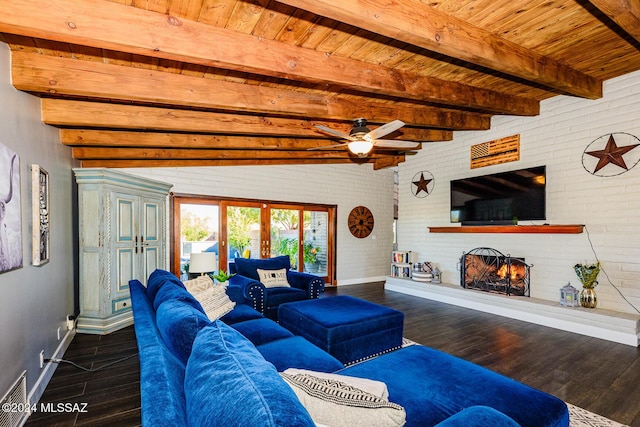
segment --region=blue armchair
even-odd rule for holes
[[[229,279],[228,290],[236,294],[241,294],[244,299],[242,303],[250,305],[270,319],[277,320],[278,305],[284,303],[317,298],[324,288],[324,280],[317,276],[290,270],[290,257],[285,255],[267,259],[256,259],[236,258],[234,263],[230,263],[230,272],[236,274]],[[260,281],[257,269],[268,270],[286,269],[286,279],[290,286],[265,287]]]

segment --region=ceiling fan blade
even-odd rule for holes
[[[395,120],[385,124],[375,129],[367,134],[373,141],[395,131],[399,129],[405,125],[405,123],[399,120]]]
[[[419,148],[421,143],[419,142],[408,141],[396,140],[383,140],[379,139],[374,141],[374,147],[395,148],[405,148],[412,149]]]
[[[352,139],[354,138],[349,135],[322,125],[315,125],[315,127],[323,132],[348,140],[354,140]]]
[[[337,144],[328,146],[314,147],[306,149],[309,151],[314,150],[320,150],[338,148],[345,148],[349,145],[347,143],[343,143],[341,144]]]

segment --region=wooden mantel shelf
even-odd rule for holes
[[[517,225],[495,226],[467,226],[445,227],[429,227],[430,233],[517,233],[540,234],[579,234],[583,232],[584,225],[578,224],[569,224],[567,225]]]

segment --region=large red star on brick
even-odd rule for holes
[[[600,158],[593,173],[597,172],[608,164],[611,163],[624,169],[629,170],[625,162],[624,163],[623,155],[634,149],[640,144],[636,144],[620,147],[618,147],[614,139],[613,135],[610,135],[606,146],[603,150],[598,150],[586,152],[586,154]]]
[[[423,191],[428,194],[428,184],[433,180],[431,179],[425,179],[424,175],[422,172],[420,175],[420,179],[417,181],[413,181],[413,184],[417,186],[415,194],[416,196],[422,192]]]

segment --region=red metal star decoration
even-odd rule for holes
[[[640,144],[627,145],[629,146],[618,147],[612,134],[610,135],[606,147],[602,150],[598,150],[586,152],[585,154],[600,158],[593,173],[597,172],[608,164],[611,163],[624,169],[629,170],[622,156],[635,148]]]
[[[428,194],[428,184],[433,180],[431,179],[425,179],[424,174],[425,173],[421,173],[420,176],[420,180],[411,182],[418,187],[417,188],[415,194],[416,196],[422,192],[420,191],[423,191]]]

